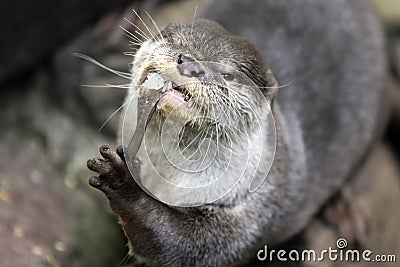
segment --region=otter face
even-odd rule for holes
[[[188,125],[200,129],[207,128],[207,131],[214,134],[219,132],[220,137],[226,132],[236,133],[250,125],[254,119],[254,113],[257,108],[264,105],[259,87],[269,102],[276,89],[277,84],[271,72],[264,63],[254,46],[249,42],[239,37],[230,35],[223,27],[213,21],[198,19],[191,23],[171,24],[162,29],[159,35],[150,40],[146,41],[138,51],[133,64],[133,87],[138,88],[146,82],[150,74],[157,73],[164,79],[171,82],[157,106],[157,116],[162,119],[169,116],[186,121]]]

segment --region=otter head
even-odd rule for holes
[[[263,131],[266,127],[267,114],[271,113],[270,104],[277,91],[277,83],[270,70],[263,61],[253,44],[240,37],[231,35],[221,26],[213,21],[198,19],[192,22],[176,24],[171,24],[160,30],[159,35],[145,41],[135,55],[132,71],[132,91],[148,90],[149,79],[155,75],[165,82],[163,95],[158,102],[155,115],[150,119],[146,132],[146,156],[139,153],[140,159],[148,157],[152,164],[145,167],[145,171],[153,166],[162,178],[183,187],[200,186],[213,183],[213,177],[222,176],[228,165],[237,160],[237,168],[247,169],[239,163],[246,162],[249,158],[244,150],[252,149],[252,162],[255,167],[248,172],[255,172],[262,153],[260,144],[265,138]],[[147,186],[155,188],[161,183],[156,182]],[[243,155],[231,157],[240,150]],[[206,202],[202,194],[198,202]],[[225,183],[231,188],[234,183]],[[228,190],[224,187],[221,192]],[[165,190],[165,185],[160,190]]]
[[[144,83],[151,73],[159,73],[164,79],[172,82],[168,91],[161,99],[158,105],[158,116],[162,118],[170,115],[179,120],[184,120],[193,126],[215,127],[215,131],[224,132],[230,130],[236,133],[243,127],[247,127],[252,121],[255,106],[264,105],[257,94],[261,91],[269,103],[276,92],[277,85],[276,80],[252,43],[240,37],[231,35],[221,26],[215,22],[203,19],[197,19],[192,22],[175,24],[171,24],[162,29],[159,35],[145,42],[137,52],[133,65],[133,86],[137,88]]]

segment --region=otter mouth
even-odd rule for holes
[[[192,96],[185,87],[182,86],[178,86],[176,83],[172,82],[172,87],[168,89],[167,90],[163,96],[162,96],[157,104],[157,109],[161,110],[165,108],[171,109],[175,109],[181,107],[190,107],[189,102],[192,98]]]
[[[146,90],[161,90],[160,96],[156,104],[156,109],[162,112],[162,114],[167,115],[171,112],[176,109],[187,109],[192,107],[194,103],[192,94],[189,91],[184,85],[179,85],[174,81],[166,79],[159,74],[155,73],[147,73],[141,80],[140,87]],[[146,96],[146,91],[142,93]]]
[[[139,88],[137,123],[136,128],[128,148],[128,152],[130,156],[135,157],[140,147],[148,124],[153,115],[155,110],[159,110],[162,115],[166,116],[173,111],[178,111],[177,113],[179,117],[190,117],[193,104],[192,96],[186,88],[164,78],[160,74],[154,73],[147,73],[141,80]]]
[[[192,98],[192,96],[188,90],[185,87],[177,85],[177,84],[173,82],[172,85],[172,93],[176,94],[183,98],[184,101],[187,102]]]

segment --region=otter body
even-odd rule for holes
[[[215,22],[201,19],[186,23],[167,25],[156,37],[146,41],[138,51],[133,62],[132,88],[128,96],[129,101],[142,87],[148,73],[159,73],[163,79],[175,82],[183,77],[185,85],[166,87],[167,93],[161,98],[156,115],[150,118],[147,129],[149,143],[138,153],[139,160],[130,157],[121,148],[115,152],[105,146],[99,150],[105,159],[88,160],[88,167],[101,175],[90,179],[90,184],[104,192],[109,199],[111,207],[118,215],[130,243],[131,251],[139,261],[151,266],[229,266],[240,265],[251,259],[264,244],[273,245],[285,240],[301,230],[324,203],[339,188],[361,161],[378,135],[381,127],[385,74],[385,65],[382,36],[378,22],[366,1],[351,1],[272,0],[268,1],[217,1],[206,14],[252,40],[260,52],[248,41],[232,35]],[[165,164],[159,127],[160,122],[167,122],[173,111],[177,111],[171,122],[190,121],[179,139],[187,148],[198,132],[217,142],[216,159],[209,171],[200,172],[192,176],[184,169]],[[227,147],[233,147],[236,156],[233,160],[234,166],[221,176],[228,183],[240,171],[241,161],[247,161],[241,180],[214,201],[207,202],[207,192],[213,195],[214,189],[196,194],[167,186],[159,186],[152,180],[155,168],[159,174],[184,187],[192,177],[197,184],[204,180],[211,183],[228,158]],[[136,114],[127,112],[122,132],[132,129],[130,122],[135,121]],[[254,177],[258,179],[266,173],[266,178],[254,192],[249,190]],[[251,87],[238,86],[241,74],[251,81]],[[244,89],[255,87],[262,93],[263,101],[259,101],[259,96]],[[211,116],[211,122],[197,118],[194,114]],[[273,114],[274,124],[269,121],[268,112]],[[241,155],[247,148],[251,156]],[[235,14],[234,19],[222,14]],[[291,82],[283,88],[277,85]],[[271,139],[275,150],[271,153]],[[208,104],[207,99],[218,100]],[[273,164],[268,167],[270,158]],[[147,193],[142,188],[150,189]]]
[[[300,202],[288,199],[288,206],[296,206],[295,211],[301,208],[303,212],[296,215],[307,217],[315,212],[327,198],[331,196],[362,160],[372,143],[383,129],[385,121],[385,112],[386,54],[381,25],[369,1],[357,0],[345,1],[341,0],[325,1],[302,0],[298,1],[287,0],[279,1],[272,0],[243,2],[222,0],[215,4],[205,12],[209,18],[219,22],[234,33],[245,37],[254,43],[272,70],[279,83],[289,85],[278,92],[277,100],[289,135],[304,143],[303,164],[302,168],[305,172],[301,180],[290,179],[303,188],[294,190],[289,195],[305,194]],[[292,218],[295,225],[304,220]],[[222,14],[233,14],[235,20]],[[299,159],[292,159],[293,164]]]

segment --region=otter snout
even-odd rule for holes
[[[181,54],[180,53],[177,57],[177,66],[178,72],[182,75],[189,77],[200,77],[204,75],[205,73],[204,69],[200,66],[201,65],[192,58]]]

